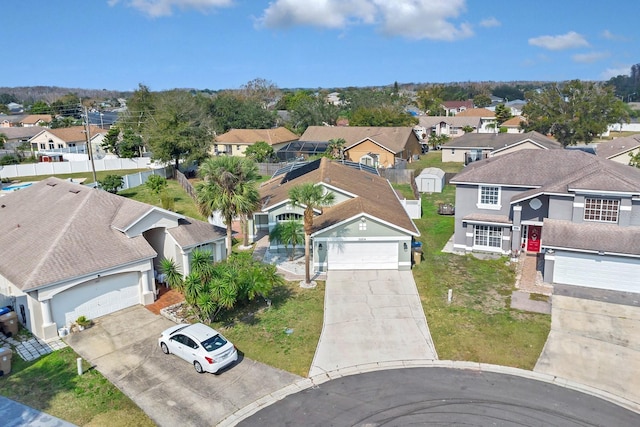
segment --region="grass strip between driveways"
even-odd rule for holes
[[[94,369],[84,362],[83,368],[85,372],[81,376],[77,376],[76,354],[71,348],[65,348],[41,357],[32,363],[23,362],[16,353],[13,357],[12,373],[0,378],[0,393],[4,396],[59,418],[80,426],[86,425],[111,427],[138,426],[154,426],[153,421],[132,401]]]
[[[432,336],[440,359],[480,362],[529,369],[533,369],[544,345],[550,329],[550,316],[510,309],[510,300],[515,282],[515,266],[506,258],[481,260],[471,255],[458,255],[441,252],[446,242],[453,235],[454,217],[437,215],[438,203],[454,203],[455,187],[446,184],[443,193],[424,194],[422,200],[423,216],[415,222],[422,234],[420,239],[423,243],[423,260],[413,271]],[[449,288],[453,293],[452,303],[447,302]]]

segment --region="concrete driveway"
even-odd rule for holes
[[[66,341],[72,348],[129,397],[160,426],[196,426],[215,425],[229,415],[253,402],[300,379],[296,375],[244,358],[219,375],[197,374],[191,365],[173,355],[164,355],[156,343],[161,331],[174,324],[164,317],[153,314],[143,307],[137,306],[97,319],[96,324],[82,332],[68,336]]]
[[[635,402],[640,403],[640,316],[640,297],[636,294],[615,293],[599,290],[556,285],[552,301],[552,317],[551,330],[542,353],[533,371],[564,378],[602,390]]]
[[[328,271],[326,283],[323,329],[310,371],[310,376],[338,369],[366,364],[405,360],[435,360],[437,356],[430,334],[415,282],[411,271],[377,270]]]

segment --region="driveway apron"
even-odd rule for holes
[[[613,303],[571,296],[554,294],[552,302],[552,316],[551,329],[541,355],[533,371],[572,380],[628,399],[640,404],[640,329],[640,305]]]
[[[351,270],[347,271],[330,271],[327,277],[325,295],[324,324],[320,339],[309,374],[311,376],[338,369],[373,363],[407,360],[436,360],[437,356],[414,280],[411,271],[379,270]]]
[[[70,346],[136,403],[158,426],[196,426],[215,425],[232,413],[267,395],[300,379],[296,375],[241,357],[238,362],[218,375],[196,373],[193,366],[174,355],[164,355],[158,345],[157,340],[161,332],[174,323],[163,317],[154,314],[143,307],[137,306],[99,318],[91,328],[68,336],[66,340]]]

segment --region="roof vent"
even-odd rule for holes
[[[76,194],[78,194],[80,191],[80,189],[70,189],[69,192]]]
[[[53,187],[55,187],[57,184],[58,183],[52,182],[48,182],[47,185]]]

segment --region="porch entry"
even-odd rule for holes
[[[526,242],[526,248],[527,252],[532,252],[536,253],[540,252],[541,243],[540,238],[541,240],[541,235],[542,227],[534,225],[527,225]]]

